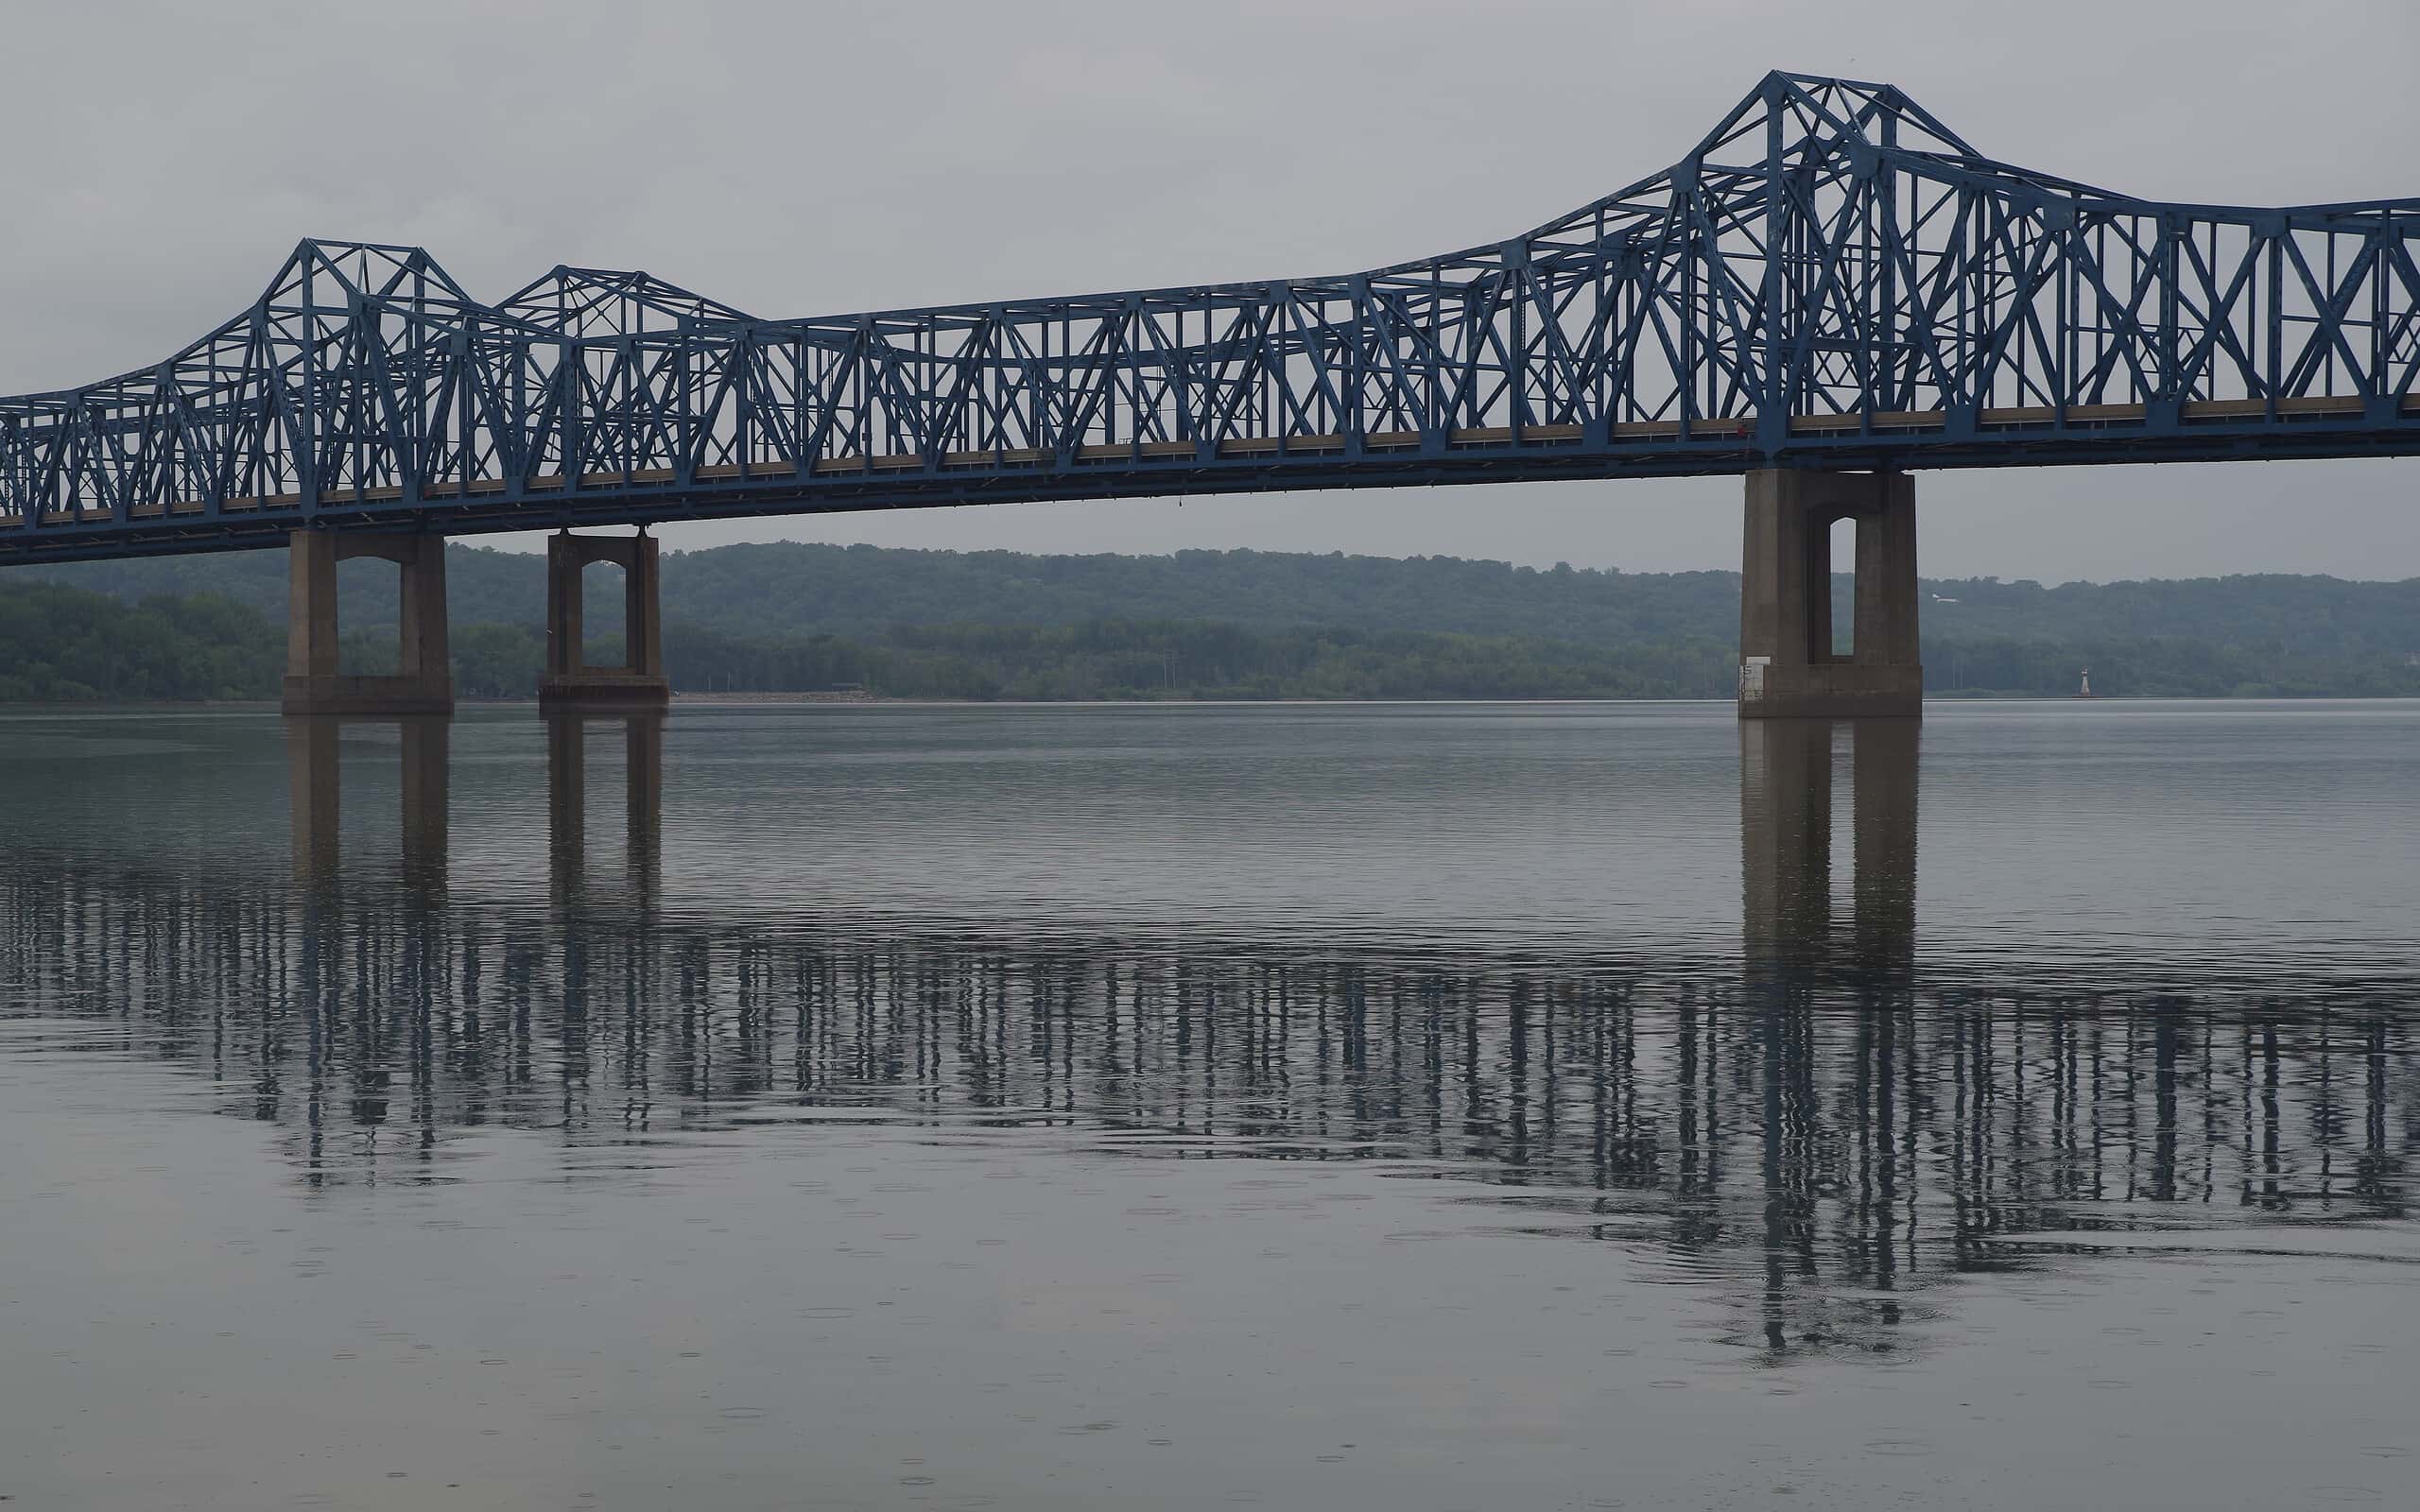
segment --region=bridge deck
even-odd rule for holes
[[[298,525],[395,529],[400,518],[449,534],[952,504],[1250,491],[1287,487],[1344,488],[1483,480],[1743,472],[1768,464],[1746,445],[1756,434],[1753,418],[1721,416],[1703,421],[1613,423],[1600,434],[1576,424],[1456,428],[1432,436],[1415,431],[1341,433],[1235,438],[1215,443],[1140,441],[1076,447],[1065,456],[1032,448],[820,457],[804,469],[787,456],[679,470],[583,471],[575,485],[562,472],[429,484],[413,492],[395,485],[323,490],[314,511],[294,492],[51,513],[37,530],[0,531],[0,563],[270,546]],[[2208,455],[2210,443],[2239,428],[2245,455],[2420,455],[2420,395],[2396,405],[2397,423],[2383,437],[2371,425],[2372,406],[2357,396],[2187,402],[2177,419],[2192,438],[2143,445],[2152,416],[2141,404],[1986,408],[1961,436],[1942,410],[1791,416],[1789,450],[1829,467],[2054,465],[2083,460],[2163,461]],[[1887,445],[1888,453],[1856,455],[1860,442]]]

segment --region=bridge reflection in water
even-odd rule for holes
[[[2214,983],[2209,993],[2014,992],[1917,954],[1917,725],[1761,721],[1739,729],[1743,933],[1736,961],[1253,954],[1156,939],[1052,937],[767,913],[751,920],[663,908],[663,716],[561,715],[547,729],[551,893],[545,909],[478,897],[449,868],[445,725],[401,722],[403,868],[393,883],[338,864],[338,727],[291,721],[295,877],[162,878],[103,868],[9,868],[0,962],[35,1011],[87,1018],[212,1078],[230,1111],[278,1125],[304,1182],[435,1180],[466,1131],[504,1125],[580,1147],[745,1125],[761,1140],[786,1120],[1063,1129],[1089,1146],[1173,1158],[1369,1161],[1473,1184],[1522,1228],[1610,1241],[1706,1285],[1734,1314],[1734,1336],[1772,1350],[1893,1349],[1956,1272],[2057,1263],[2066,1248],[2177,1223],[2347,1222],[2404,1215],[2420,1117],[2411,1029],[2391,993],[2304,995],[2290,983]],[[620,734],[625,776],[626,886],[603,887],[589,841],[590,759]],[[1849,876],[1836,886],[1834,808],[1846,799]]]

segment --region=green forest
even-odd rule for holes
[[[1448,558],[1198,551],[1157,557],[964,553],[780,543],[666,554],[663,570],[666,661],[681,691],[818,691],[855,685],[884,696],[992,699],[1197,698],[1728,697],[1735,679],[1738,578],[1732,573],[1640,574]],[[2065,696],[2089,666],[2096,692],[2121,696],[2420,696],[2420,583],[2256,576],[2105,584],[1932,580],[1923,583],[1927,688],[1937,696]],[[283,665],[286,557],[277,551],[0,570],[0,701],[272,698]],[[534,556],[457,545],[447,558],[457,690],[465,697],[527,696],[543,662],[544,561]],[[394,569],[358,560],[341,575],[348,668],[381,671],[395,660]],[[618,660],[618,575],[590,569],[591,661]],[[1846,577],[1835,580],[1846,625]]]

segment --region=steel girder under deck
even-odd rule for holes
[[[1733,473],[1769,467],[1917,468],[2399,455],[2420,451],[2420,198],[2273,210],[2155,203],[1987,160],[1893,87],[1772,74],[1678,165],[1519,238],[1355,275],[769,321],[643,275],[562,267],[493,306],[472,300],[420,249],[304,242],[253,308],[154,368],[80,388],[0,400],[0,563],[270,545],[299,526],[458,533],[710,517],[1040,500],[1557,478]]]

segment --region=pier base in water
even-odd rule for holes
[[[1923,686],[1918,624],[1913,483],[1905,473],[1764,470],[1746,475],[1738,715],[1742,718],[1921,716]],[[1834,651],[1830,526],[1843,518],[1856,521],[1853,649],[1844,654]]]
[[[290,534],[289,658],[282,692],[282,712],[290,714],[407,715],[451,713],[454,704],[447,624],[443,536],[423,533],[337,533],[322,530],[296,530]],[[382,676],[345,675],[339,671],[338,563],[362,556],[391,560],[400,566],[398,673]]]
[[[585,706],[609,708],[663,707],[671,696],[662,653],[658,541],[648,536],[577,536],[563,530],[549,539],[547,558],[547,666],[539,693],[542,709]],[[584,662],[582,572],[587,565],[602,560],[621,566],[625,575],[625,656],[619,667],[594,667]]]

